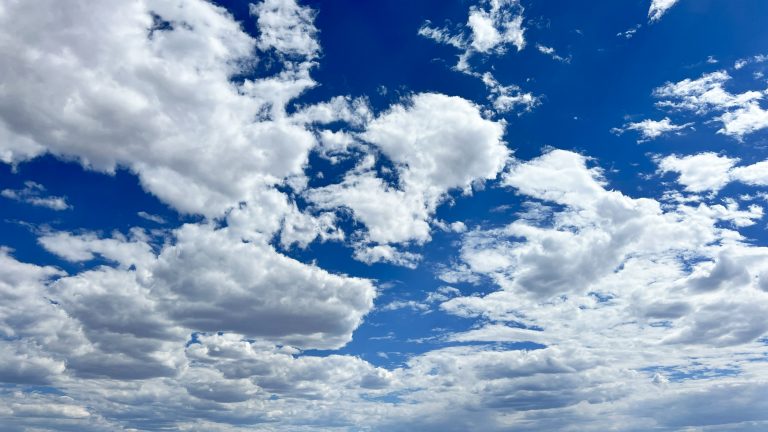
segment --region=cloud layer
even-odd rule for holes
[[[463,8],[467,18],[456,27],[425,24],[409,31],[459,50],[457,70],[476,84],[451,94],[406,88],[395,96],[319,92],[313,73],[323,67],[323,32],[314,21],[323,13],[291,0],[262,0],[248,6],[245,24],[223,7],[201,0],[147,0],[106,4],[75,0],[31,2],[0,1],[0,157],[17,186],[2,187],[3,204],[27,209],[28,220],[9,220],[8,245],[26,235],[32,243],[16,250],[0,245],[0,422],[6,430],[359,431],[529,431],[762,430],[768,426],[766,340],[768,329],[768,249],[760,241],[768,162],[724,151],[657,148],[637,163],[620,165],[572,149],[543,147],[536,133],[565,124],[559,111],[554,122],[504,116],[515,109],[526,112],[549,101],[500,82],[492,58],[515,55],[531,44],[561,67],[579,66],[580,58],[532,41],[551,25],[515,0],[484,0]],[[762,63],[757,54],[737,66],[655,86],[650,99],[664,115],[626,123],[613,133],[638,132],[647,147],[718,124],[709,137],[749,146],[766,126],[765,91],[753,81],[736,85],[736,71]],[[174,215],[132,210],[141,226],[113,223],[104,215],[104,229],[62,216],[80,210],[46,181],[21,180],[25,169],[44,157],[108,176],[124,170]],[[652,1],[647,19],[657,22],[677,1]],[[108,212],[100,202],[86,212]]]

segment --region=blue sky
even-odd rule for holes
[[[507,0],[389,2],[265,0],[257,1],[153,0],[106,3],[48,0],[33,3],[0,0],[0,369],[0,422],[7,431],[242,431],[604,431],[756,431],[768,429],[768,251],[764,210],[768,196],[768,4],[762,1],[648,0],[590,2]]]

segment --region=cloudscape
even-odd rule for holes
[[[768,431],[768,25],[768,2],[761,0],[603,0],[590,2],[522,0],[111,0],[0,0],[0,431],[340,431],[580,431]]]

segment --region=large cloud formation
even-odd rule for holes
[[[134,173],[146,191],[189,218],[181,226],[152,230],[136,227],[121,233],[35,227],[38,245],[66,267],[23,262],[12,249],[0,247],[0,422],[6,430],[370,431],[561,430],[762,430],[767,426],[765,340],[768,330],[768,249],[753,243],[743,231],[763,218],[763,207],[716,195],[728,185],[766,186],[765,162],[740,165],[738,158],[711,152],[653,157],[662,173],[680,174],[661,196],[635,197],[612,188],[601,163],[574,151],[550,149],[530,160],[516,159],[505,140],[506,122],[494,119],[500,98],[486,105],[431,91],[405,95],[385,109],[373,109],[364,97],[340,96],[313,104],[298,104],[299,97],[317,84],[310,74],[323,57],[313,10],[292,0],[262,0],[248,8],[259,34],[250,36],[224,8],[202,0],[149,0],[114,2],[0,0],[0,160],[15,167],[46,153],[108,175],[122,168]],[[456,241],[443,248],[450,261],[418,269],[464,289],[444,285],[420,300],[394,301],[377,309],[374,302],[387,283],[330,270],[291,251],[321,242],[339,242],[356,260],[416,268],[437,227]],[[733,93],[724,88],[731,76],[717,72],[659,87],[654,93],[665,110],[715,114],[722,134],[741,139],[765,127],[761,91]],[[445,315],[467,326],[440,330],[431,345],[387,368],[343,351],[370,314],[408,311]],[[455,35],[426,24],[420,34],[461,49],[464,58],[526,47],[522,6],[515,0],[487,0],[470,7],[465,31]],[[437,213],[458,192],[468,199],[483,186],[523,206],[501,223],[446,223]],[[44,186],[30,182],[22,189],[3,189],[3,197],[57,210],[70,209],[65,197],[46,197]],[[487,75],[466,69],[510,105],[534,101]],[[667,119],[625,125],[651,139],[686,128]],[[342,171],[336,178],[310,183],[312,155]],[[654,0],[649,19],[656,22],[675,2]]]

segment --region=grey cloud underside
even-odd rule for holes
[[[724,198],[677,202],[633,197],[611,189],[597,162],[577,153],[555,149],[529,161],[514,159],[504,137],[506,123],[489,118],[489,111],[537,104],[533,96],[468,68],[493,94],[488,106],[437,93],[411,94],[382,112],[373,112],[363,97],[339,96],[326,102],[286,109],[306,90],[316,85],[310,73],[322,56],[313,11],[290,0],[264,0],[249,7],[260,35],[248,36],[225,10],[200,0],[152,0],[106,4],[73,0],[36,3],[0,1],[0,158],[19,165],[46,152],[107,174],[122,166],[132,171],[147,191],[178,211],[203,217],[201,221],[153,233],[137,227],[123,234],[37,230],[39,246],[84,270],[67,273],[58,268],[19,261],[11,250],[0,248],[0,420],[6,430],[354,431],[575,430],[763,430],[768,423],[765,338],[768,331],[768,249],[751,243],[739,230],[761,220],[763,208]],[[329,271],[285,256],[285,249],[323,241],[346,242],[357,260],[418,267],[421,256],[404,248],[429,242],[436,228],[459,238],[453,260],[436,275],[453,284],[485,283],[491,290],[472,296],[446,285],[419,302],[395,301],[379,308],[389,312],[440,310],[467,319],[469,330],[438,334],[448,346],[408,356],[401,365],[384,369],[351,354],[309,355],[306,350],[336,350],[346,345],[374,306],[377,290],[374,281]],[[761,92],[726,92],[724,72],[661,86],[655,93],[664,109],[716,114],[724,133],[740,139],[762,128]],[[466,31],[459,36],[425,25],[421,35],[458,47],[465,55],[496,54],[526,46],[521,5],[514,0],[489,0],[470,7]],[[763,163],[747,165],[721,154],[657,157],[660,173],[677,172],[679,187],[690,192],[717,192],[730,182],[765,187]],[[482,184],[506,188],[527,203],[525,210],[497,228],[437,220],[437,208],[454,193],[469,195]],[[309,189],[305,172],[311,151],[333,162],[352,160],[354,166],[340,182]],[[248,71],[268,52],[284,66],[276,75],[235,83],[229,78]],[[688,126],[663,120],[625,125],[650,139]],[[40,184],[2,192],[8,200],[49,199]],[[350,214],[362,226],[348,233],[337,226],[338,213]],[[648,17],[657,21],[675,2],[654,1]],[[374,167],[383,157],[395,170],[388,178]],[[541,349],[511,349],[509,343],[532,342]],[[299,195],[310,204],[303,209],[293,197]],[[63,210],[65,201],[47,207]]]

